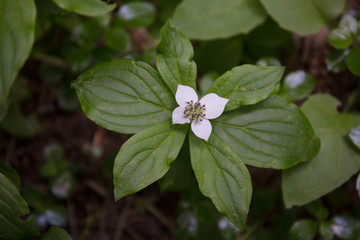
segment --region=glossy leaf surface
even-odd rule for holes
[[[135,133],[154,125],[165,121],[171,118],[171,113],[176,106],[174,98],[162,81],[160,76],[152,67],[147,64],[142,62],[138,62],[128,59],[120,59],[98,65],[88,70],[78,78],[74,85],[83,111],[88,117],[99,125],[107,129],[123,133]]]
[[[82,15],[91,17],[105,14],[113,10],[116,6],[116,4],[107,4],[103,1],[99,0],[53,0],[59,7],[71,12],[74,12]]]
[[[226,106],[225,111],[233,110],[243,105],[250,105],[261,101],[268,97],[275,88],[278,82],[280,81],[284,71],[284,67],[272,66],[267,67],[252,65],[243,65],[234,68],[220,76],[208,90],[207,93],[215,93],[222,97],[229,99],[229,101]]]
[[[196,80],[197,68],[195,62],[192,60],[194,53],[192,45],[189,39],[173,25],[171,21],[169,21],[161,28],[161,40],[157,48],[156,53],[156,62],[157,68],[164,81],[167,85],[173,94],[175,95],[178,85],[186,85],[196,89],[195,80]]]
[[[168,121],[147,129],[131,137],[122,147],[115,160],[114,167],[114,187],[115,199],[117,200],[125,196],[136,192],[144,188],[159,179],[168,171],[170,164],[177,156],[183,144],[187,132],[186,130],[189,125],[173,125]]]
[[[266,17],[266,13],[258,0],[224,0],[220,1],[216,0],[184,0],[177,7],[173,16],[174,23],[191,39],[199,39],[206,40],[220,38],[226,38],[241,33],[247,33],[263,22]]]
[[[0,0],[0,122],[7,110],[9,103],[11,88],[17,74],[30,53],[33,44],[34,38],[36,11],[36,7],[33,0]]]
[[[257,104],[249,106],[244,106],[236,110],[225,113],[217,119],[213,121],[213,132],[221,138],[223,142],[235,152],[245,164],[264,168],[285,169],[293,166],[301,162],[309,160],[315,156],[319,149],[319,140],[314,133],[310,124],[307,119],[297,106],[290,104],[283,98],[274,95]]]
[[[282,186],[285,205],[288,208],[295,205],[303,205],[312,201],[334,190],[345,182],[360,169],[360,152],[352,144],[347,136],[351,128],[357,126],[360,121],[360,115],[345,113],[338,113],[336,108],[339,103],[335,98],[325,95],[313,95],[305,102],[301,108],[309,119],[313,127],[316,134],[320,137],[321,143],[321,147],[320,151],[316,157],[310,161],[299,165],[283,172]]]
[[[207,142],[200,139],[191,133],[190,136],[190,149],[191,161],[194,172],[199,184],[199,188],[204,195],[210,198],[218,210],[223,214],[240,229],[243,231],[251,199],[252,191],[251,179],[248,171],[241,159],[225,144],[221,140],[220,138],[213,133]]]

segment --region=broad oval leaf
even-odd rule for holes
[[[197,68],[195,62],[192,60],[194,53],[192,45],[189,39],[180,31],[174,26],[170,20],[161,28],[161,40],[157,48],[156,53],[156,62],[157,68],[164,81],[170,89],[173,94],[175,95],[178,85],[186,85],[196,89],[195,79],[196,81]]]
[[[283,195],[285,206],[289,208],[295,205],[303,205],[321,197],[337,188],[345,182],[360,169],[360,152],[353,146],[347,136],[351,128],[359,124],[360,120],[360,115],[345,113],[338,113],[336,108],[339,103],[335,98],[325,94],[312,95],[303,105],[301,108],[309,119],[313,127],[316,134],[320,137],[321,143],[321,149],[317,156],[310,161],[299,165],[283,172],[282,183]]]
[[[241,107],[237,110],[225,113],[220,117],[213,121],[213,132],[221,138],[223,142],[237,153],[245,164],[258,167],[278,169],[285,169],[293,166],[301,162],[309,160],[315,156],[318,152],[320,143],[307,119],[297,106],[287,102],[284,98],[273,95],[267,99],[255,105]]]
[[[203,194],[211,199],[217,209],[223,214],[240,229],[243,231],[251,200],[252,190],[251,179],[248,170],[240,158],[225,144],[221,140],[214,132],[207,142],[200,139],[192,133],[190,135],[190,149],[191,161],[194,172],[199,184],[199,188]]]
[[[116,6],[116,4],[107,4],[103,1],[99,0],[53,0],[59,7],[71,12],[74,12],[82,15],[91,17],[101,15],[103,15],[113,10]]]
[[[158,73],[150,66],[143,62],[138,62],[128,59],[120,59],[97,65],[91,68],[81,75],[79,77],[74,84],[82,109],[87,117],[88,117],[99,125],[107,129],[123,133],[135,133],[154,125],[165,121],[171,118],[171,113],[176,106],[174,98],[162,81]]]
[[[272,66],[244,65],[234,68],[220,76],[208,90],[207,93],[215,93],[222,97],[229,99],[229,101],[226,106],[225,111],[233,110],[243,105],[251,105],[263,100],[269,96],[276,87],[279,82],[280,81],[284,71],[284,67]]]
[[[39,234],[35,220],[32,218],[26,221],[21,220],[19,217],[29,213],[29,209],[27,204],[22,197],[19,192],[15,185],[4,175],[0,171],[0,194],[1,198],[0,205],[0,239],[4,238],[8,240],[29,239],[39,237]]]
[[[121,148],[114,162],[114,187],[115,201],[125,196],[136,192],[144,188],[159,179],[168,171],[170,164],[177,156],[183,144],[187,131],[187,125],[172,125],[170,121],[167,121],[138,133],[130,138]]]
[[[345,0],[290,0],[292,1],[284,0],[260,0],[263,5],[267,11],[279,24],[283,28],[296,33],[300,35],[307,35],[315,33],[321,29],[321,27],[330,21],[335,17],[341,13],[342,13],[345,6]]]
[[[34,36],[36,12],[36,7],[33,0],[0,0],[0,121],[5,116],[9,103],[11,88],[17,74],[30,53],[34,40]]]
[[[265,21],[266,13],[258,0],[224,0],[220,1],[216,0],[184,0],[177,7],[173,16],[174,23],[191,39],[198,39],[207,40],[219,38],[226,38],[241,33],[247,33]]]

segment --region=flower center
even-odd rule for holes
[[[191,122],[194,121],[197,123],[202,121],[202,119],[207,115],[203,112],[206,110],[205,105],[201,105],[200,102],[193,102],[193,100],[186,102],[186,104],[187,104],[184,111],[185,118],[191,119],[190,120]]]

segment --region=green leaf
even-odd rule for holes
[[[217,119],[213,121],[213,132],[221,138],[227,146],[237,153],[243,162],[249,165],[266,168],[285,169],[293,166],[301,162],[309,160],[315,156],[319,149],[319,140],[314,133],[312,128],[308,120],[298,107],[293,104],[289,103],[283,98],[273,95],[267,99],[255,105],[245,106],[233,111],[225,113]]]
[[[349,134],[349,136],[353,143],[359,148],[360,148],[360,125],[359,125],[356,127],[352,128]]]
[[[334,190],[345,182],[360,169],[360,153],[350,142],[347,136],[351,128],[359,124],[360,120],[360,115],[345,113],[338,113],[336,108],[339,103],[337,100],[329,95],[312,95],[303,105],[301,109],[309,119],[313,127],[316,134],[320,137],[321,143],[321,149],[317,156],[309,162],[301,164],[295,167],[283,172],[282,183],[284,203],[287,209],[294,205],[303,205],[312,201]]]
[[[358,76],[360,76],[360,46],[354,47],[356,48],[351,49],[348,55],[345,60],[348,67],[350,71],[354,74]]]
[[[334,235],[334,233],[332,229],[332,225],[330,221],[325,221],[327,222],[322,222],[320,223],[320,227],[319,231],[322,237],[326,239],[333,239]]]
[[[170,169],[158,182],[159,185],[162,192],[169,191],[183,191],[191,186],[191,184],[196,185],[194,177],[193,179],[193,174],[190,162],[190,155],[188,147],[188,142],[185,142],[176,159],[172,164]]]
[[[118,24],[115,24],[110,27],[107,30],[105,37],[106,45],[116,50],[123,51],[129,50],[131,43],[131,38],[129,34],[124,28],[124,27]]]
[[[145,27],[149,25],[154,21],[155,17],[155,8],[153,4],[146,2],[138,1],[136,2],[131,2],[127,4],[125,4],[120,8],[118,12],[118,16],[122,19],[122,21],[132,27]]]
[[[258,0],[224,0],[220,1],[216,0],[184,0],[177,7],[173,16],[174,23],[191,39],[198,39],[207,40],[219,38],[227,38],[242,33],[247,33],[265,21],[266,13]]]
[[[208,90],[207,93],[215,93],[220,96],[229,99],[229,101],[226,106],[225,111],[233,110],[243,105],[249,105],[254,104],[267,98],[276,87],[277,83],[280,81],[284,71],[284,67],[272,66],[267,67],[252,65],[243,65],[234,68],[220,76]]]
[[[99,0],[53,0],[59,7],[71,12],[74,12],[78,14],[91,17],[99,15],[103,15],[113,10],[116,6],[116,4],[107,4],[103,1]]]
[[[29,138],[34,136],[42,131],[43,129],[42,125],[39,122],[37,117],[35,113],[31,113],[25,117],[21,110],[21,103],[27,101],[31,95],[27,82],[23,78],[18,78],[13,87],[13,97],[7,112],[4,118],[0,124],[1,129],[2,129],[14,136],[22,138]]]
[[[191,60],[193,57],[194,53],[192,45],[189,39],[178,29],[174,26],[170,20],[161,28],[161,38],[162,38],[157,48],[156,53],[156,62],[157,68],[164,81],[167,85],[173,94],[175,95],[178,85],[186,85],[196,89],[196,85],[195,83],[196,79],[197,69],[195,62]]]
[[[72,239],[64,229],[58,227],[52,226],[48,232],[42,237],[42,240],[72,240]]]
[[[352,44],[353,40],[352,34],[346,29],[340,28],[336,28],[331,31],[328,39],[329,43],[334,47],[338,49],[345,49],[349,47]]]
[[[290,32],[286,31],[279,26],[276,22],[269,17],[268,17],[264,23],[260,26],[255,29],[248,34],[247,39],[250,44],[254,44],[266,47],[267,48],[274,48],[283,46],[287,44],[292,41],[292,36]],[[267,55],[262,55],[263,58]],[[263,40],[266,39],[266,41]]]
[[[288,239],[291,240],[313,240],[315,237],[317,230],[318,224],[315,222],[311,220],[299,220],[294,223],[290,230]]]
[[[115,160],[114,167],[114,189],[115,201],[125,196],[136,192],[144,188],[159,179],[168,171],[170,163],[176,158],[183,144],[187,131],[187,125],[173,125],[168,121],[145,130],[131,137],[121,148]]]
[[[341,19],[341,20],[339,24],[339,28],[341,28],[345,29],[351,33],[354,34],[356,34],[358,29],[358,23],[356,19],[356,18],[349,14],[345,14]]]
[[[0,0],[0,122],[5,115],[9,104],[11,88],[17,74],[30,53],[34,40],[34,36],[36,12],[36,7],[33,0]]]
[[[299,71],[292,72],[288,74],[285,78],[281,88],[280,93],[288,96],[293,100],[300,100],[310,95],[310,93],[314,90],[315,86],[315,79],[308,73],[302,70],[297,70]]]
[[[0,205],[0,238],[4,238],[8,240],[29,239],[36,237],[39,237],[39,234],[35,220],[32,218],[26,221],[21,220],[19,217],[29,213],[29,209],[27,204],[21,196],[16,186],[4,175],[0,172],[0,194],[1,198]]]
[[[158,73],[152,67],[147,64],[142,62],[138,62],[128,59],[115,60],[92,67],[79,77],[74,84],[82,109],[87,117],[88,117],[99,125],[107,129],[123,133],[135,133],[145,129],[156,124],[166,121],[171,118],[171,113],[176,106],[174,98],[162,81]]]
[[[204,95],[214,82],[219,76],[220,75],[215,72],[210,72],[202,76],[202,78],[200,80],[199,87],[199,91],[201,95]]]
[[[232,68],[239,65],[240,60],[242,56],[243,48],[243,39],[236,37],[238,38],[216,40],[203,42],[196,48],[195,55],[195,60],[198,66],[200,72],[207,72],[214,71],[220,74],[222,74]]]
[[[345,50],[336,50],[332,52],[326,57],[326,61],[327,69],[332,72],[337,73],[339,73],[345,70],[347,66],[346,65],[345,59],[349,52],[349,50],[347,49]]]
[[[320,30],[322,26],[329,22],[338,15],[342,12],[345,6],[345,0],[339,0],[335,1],[331,0],[290,0],[292,1],[284,0],[261,0],[261,2],[267,11],[273,19],[278,22],[281,27],[288,30],[296,33],[303,36],[315,33]]]
[[[197,138],[192,132],[190,135],[190,149],[191,161],[194,172],[199,184],[199,188],[203,194],[211,199],[217,209],[223,214],[240,229],[243,230],[248,212],[251,199],[252,191],[251,179],[248,171],[241,159],[230,149],[230,147],[223,143],[218,136],[213,133],[207,142]]]
[[[1,173],[11,181],[13,185],[18,189],[16,190],[20,190],[21,184],[20,178],[19,175],[15,169],[1,162],[0,163],[0,173]]]

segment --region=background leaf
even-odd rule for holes
[[[0,205],[0,238],[4,238],[8,240],[28,239],[36,237],[39,237],[39,234],[35,220],[32,218],[26,221],[21,220],[19,217],[29,213],[29,209],[27,204],[24,200],[20,194],[18,189],[12,183],[7,177],[0,172],[0,194],[1,198]]]
[[[192,133],[190,135],[190,147],[191,161],[194,172],[199,184],[199,188],[204,195],[210,198],[218,210],[223,214],[240,229],[243,231],[250,204],[252,192],[251,178],[247,169],[241,159],[225,144],[214,134],[211,135],[208,142],[201,140]]]
[[[315,156],[319,149],[319,140],[314,133],[312,128],[309,122],[299,108],[280,97],[273,95],[267,99],[255,105],[245,106],[233,111],[225,113],[217,119],[213,121],[213,133],[219,136],[225,144],[231,148],[241,159],[244,163],[249,165],[266,168],[285,169],[295,165],[300,162],[309,160]]]
[[[280,94],[280,95],[284,95],[290,97],[290,99],[295,100],[300,100],[310,95],[310,93],[314,90],[315,86],[315,80],[313,76],[312,76],[308,73],[302,70],[297,70],[299,71],[292,72],[288,74],[285,78],[281,87]]]
[[[208,90],[207,93],[215,93],[222,97],[229,99],[229,101],[226,106],[225,111],[236,109],[240,106],[254,104],[268,97],[275,88],[278,82],[280,81],[284,71],[284,67],[272,66],[267,67],[263,66],[249,65],[243,65],[234,68],[220,76]]]
[[[72,239],[68,234],[66,231],[61,228],[52,226],[48,232],[42,237],[42,240],[70,240]]]
[[[348,55],[345,60],[348,67],[350,71],[354,74],[358,76],[360,76],[360,46],[358,46],[350,50]]]
[[[103,1],[99,0],[53,0],[59,7],[71,12],[75,12],[75,13],[90,17],[105,14],[113,10],[116,6],[116,4],[107,4]]]
[[[192,45],[189,39],[180,31],[174,26],[173,26],[171,21],[168,21],[161,29],[161,40],[157,48],[156,53],[156,62],[157,68],[164,81],[170,89],[173,94],[175,95],[178,85],[186,85],[196,89],[195,79],[196,81],[197,68],[195,62],[191,60],[193,57],[194,53]]]
[[[263,5],[267,11],[279,24],[283,28],[296,33],[300,35],[307,35],[315,33],[320,30],[320,28],[338,15],[342,12],[345,6],[345,0],[339,0],[335,1],[331,0],[294,0],[290,1],[286,0],[260,0]]]
[[[123,133],[135,133],[154,125],[165,121],[171,118],[171,113],[176,106],[175,100],[161,79],[159,75],[152,67],[147,64],[142,62],[138,62],[128,59],[120,59],[98,65],[88,70],[80,76],[74,84],[82,109],[87,117],[88,117],[99,125],[107,129]]]
[[[114,185],[115,201],[125,196],[136,192],[144,188],[159,179],[168,171],[170,164],[177,156],[183,144],[187,132],[186,130],[189,125],[173,125],[168,121],[138,133],[129,139],[122,147],[115,160],[114,167]]]
[[[235,38],[201,42],[196,49],[194,58],[198,66],[199,71],[206,72],[210,72],[214,71],[220,74],[222,74],[232,68],[238,66],[243,53],[243,40],[238,37]]]
[[[288,239],[291,240],[310,240],[314,239],[315,236],[317,231],[318,224],[315,222],[311,220],[299,220],[294,223],[290,230]]]
[[[340,49],[344,49],[348,48],[352,44],[353,40],[352,34],[346,29],[340,28],[336,28],[331,31],[328,39],[329,43],[334,47]]]
[[[9,105],[10,91],[13,83],[17,74],[30,53],[34,40],[34,36],[36,12],[36,7],[33,0],[0,0],[0,121],[4,116]]]
[[[321,143],[321,147],[320,151],[316,157],[310,161],[299,165],[283,172],[282,184],[284,203],[287,208],[296,205],[303,205],[312,201],[334,190],[345,182],[360,169],[360,153],[355,147],[351,145],[350,140],[347,136],[351,128],[359,124],[360,120],[360,115],[345,113],[338,113],[336,108],[339,103],[336,99],[329,95],[319,95],[312,95],[303,105],[301,108],[310,120],[316,134],[320,137]]]
[[[136,2],[132,2],[122,5],[118,12],[118,15],[122,20],[124,22],[128,25],[132,27],[145,27],[149,25],[154,21],[155,17],[155,8],[153,4],[147,2],[137,1]]]
[[[224,0],[220,1],[216,0],[184,0],[177,7],[173,16],[174,23],[191,39],[198,39],[207,40],[219,38],[226,38],[241,33],[247,33],[263,22],[266,17],[266,13],[258,0]]]

